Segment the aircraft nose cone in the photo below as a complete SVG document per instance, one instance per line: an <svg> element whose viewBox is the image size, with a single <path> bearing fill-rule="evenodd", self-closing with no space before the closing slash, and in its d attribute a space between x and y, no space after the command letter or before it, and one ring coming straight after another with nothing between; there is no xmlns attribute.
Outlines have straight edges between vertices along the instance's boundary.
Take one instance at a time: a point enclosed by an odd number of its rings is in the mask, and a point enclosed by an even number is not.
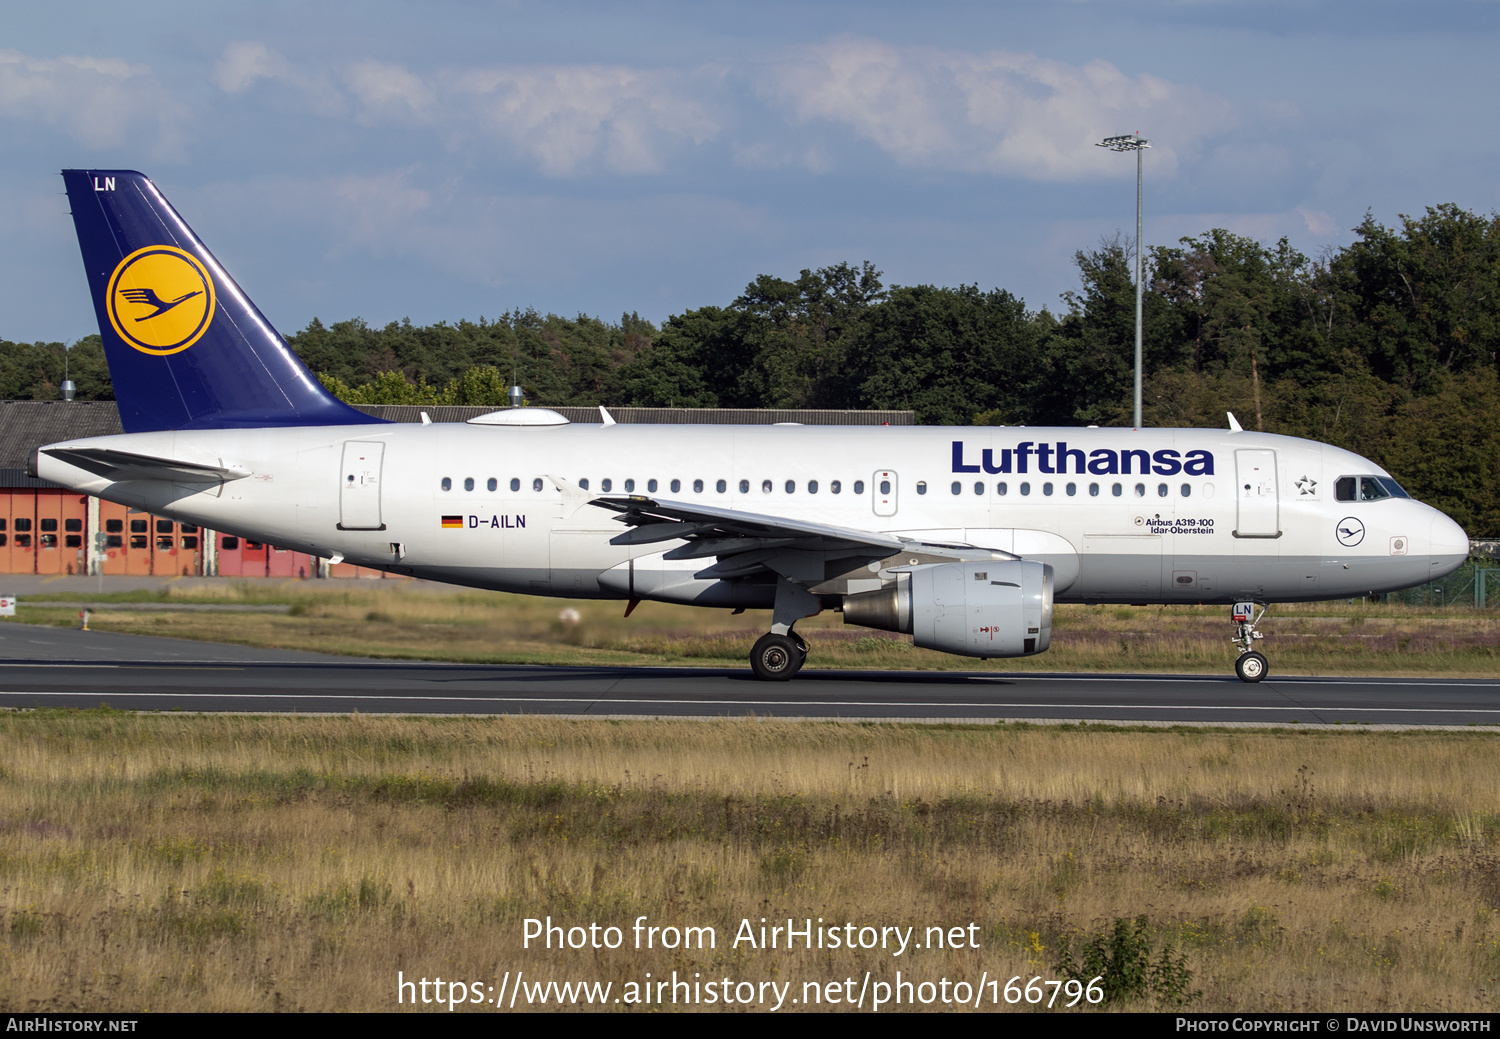
<svg viewBox="0 0 1500 1039"><path fill-rule="evenodd" d="M1438 579L1458 569L1465 561L1469 552L1469 540L1464 529L1447 516L1435 511L1431 524L1429 541L1430 549L1430 580Z"/></svg>

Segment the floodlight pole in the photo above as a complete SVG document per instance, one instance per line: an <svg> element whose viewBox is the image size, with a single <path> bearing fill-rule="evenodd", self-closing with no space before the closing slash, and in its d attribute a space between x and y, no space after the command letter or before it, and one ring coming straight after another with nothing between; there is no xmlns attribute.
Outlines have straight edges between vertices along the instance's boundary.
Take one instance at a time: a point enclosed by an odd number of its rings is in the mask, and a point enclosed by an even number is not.
<svg viewBox="0 0 1500 1039"><path fill-rule="evenodd" d="M1135 151L1137 158L1137 222L1135 242L1136 262L1135 279L1136 295L1135 320L1134 426L1137 430L1142 427L1142 381L1143 359L1142 331L1143 294L1142 216L1143 150L1150 147L1149 141L1137 134L1110 137L1095 145L1119 152Z"/></svg>

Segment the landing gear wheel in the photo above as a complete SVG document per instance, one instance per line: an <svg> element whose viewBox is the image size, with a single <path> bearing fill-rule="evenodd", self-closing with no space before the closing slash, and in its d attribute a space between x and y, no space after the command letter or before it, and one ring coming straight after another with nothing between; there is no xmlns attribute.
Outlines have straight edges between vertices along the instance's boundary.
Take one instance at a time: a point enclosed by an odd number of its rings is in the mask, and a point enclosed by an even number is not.
<svg viewBox="0 0 1500 1039"><path fill-rule="evenodd" d="M801 639L791 636L768 633L757 640L750 654L751 668L758 679L770 681L786 681L793 677L800 669L805 659L805 647L799 645Z"/></svg>
<svg viewBox="0 0 1500 1039"><path fill-rule="evenodd" d="M1261 681L1268 674L1268 663L1267 658L1258 652L1253 651L1242 654L1236 661L1235 666L1236 673L1241 680L1248 683L1255 683Z"/></svg>

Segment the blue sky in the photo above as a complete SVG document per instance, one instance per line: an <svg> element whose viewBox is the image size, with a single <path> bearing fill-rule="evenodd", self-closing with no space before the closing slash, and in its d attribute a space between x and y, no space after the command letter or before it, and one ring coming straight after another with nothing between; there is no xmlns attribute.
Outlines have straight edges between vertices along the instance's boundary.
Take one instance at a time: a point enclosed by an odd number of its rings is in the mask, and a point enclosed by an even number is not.
<svg viewBox="0 0 1500 1039"><path fill-rule="evenodd" d="M1219 226L1269 242L1284 235L1309 256L1348 242L1367 210L1386 225L1443 201L1486 213L1500 207L1494 114L1500 3L1128 2L850 3L488 2L15 4L0 38L0 236L0 339L73 339L96 330L57 170L67 167L140 169L151 176L277 326L292 333L312 319L451 321L525 308L614 319L627 310L656 321L689 308L730 302L755 275L870 259L891 282L1005 287L1039 310L1076 285L1072 255L1134 225L1134 159L1092 147L1102 136L1139 131L1154 143L1146 158L1146 242L1160 245Z"/></svg>

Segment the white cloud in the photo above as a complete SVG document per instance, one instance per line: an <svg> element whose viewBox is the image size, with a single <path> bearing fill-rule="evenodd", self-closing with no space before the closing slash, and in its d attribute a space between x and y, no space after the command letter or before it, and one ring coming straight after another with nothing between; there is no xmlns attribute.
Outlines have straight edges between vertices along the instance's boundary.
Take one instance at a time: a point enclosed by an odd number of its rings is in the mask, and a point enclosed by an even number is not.
<svg viewBox="0 0 1500 1039"><path fill-rule="evenodd" d="M316 113L327 116L345 116L353 99L357 122L368 127L392 123L427 127L443 133L449 141L497 144L527 154L549 175L570 176L596 167L626 175L661 171L668 150L684 141L700 143L719 132L719 122L693 94L705 79L704 73L682 74L604 65L515 66L444 70L425 77L402 66L368 59L345 64L336 82L327 70L298 67L259 41L237 41L226 46L210 78L225 93L246 94L262 80L283 84L303 93Z"/></svg>
<svg viewBox="0 0 1500 1039"><path fill-rule="evenodd" d="M327 116L341 114L345 110L344 98L325 71L312 72L296 67L287 59L258 41L234 41L227 44L209 79L224 92L235 95L248 93L261 79L279 83L298 91L312 110L318 114Z"/></svg>
<svg viewBox="0 0 1500 1039"><path fill-rule="evenodd" d="M455 89L472 97L483 127L529 151L549 175L569 175L597 161L612 172L647 173L661 170L663 145L684 139L700 143L716 133L720 125L701 103L686 96L674 75L624 66L529 66L472 71L454 78Z"/></svg>
<svg viewBox="0 0 1500 1039"><path fill-rule="evenodd" d="M256 41L235 41L227 44L210 77L211 81L223 91L233 94L243 94L261 78L283 81L291 81L296 76L289 62L282 56L273 52L263 43Z"/></svg>
<svg viewBox="0 0 1500 1039"><path fill-rule="evenodd" d="M844 38L793 52L764 84L765 93L790 107L799 121L823 120L844 125L906 165L1017 175L1040 180L1072 180L1117 174L1125 163L1094 145L1105 136L1139 131L1153 141L1152 163L1165 175L1174 171L1180 156L1197 150L1204 138L1225 128L1234 115L1228 102L1197 87L1178 85L1151 75L1128 76L1102 59L1080 66L1001 50L982 53L899 47L870 39Z"/></svg>
<svg viewBox="0 0 1500 1039"><path fill-rule="evenodd" d="M1317 236L1326 238L1335 234L1339 229L1337 223L1327 212L1299 206L1294 211L1301 216L1308 231Z"/></svg>
<svg viewBox="0 0 1500 1039"><path fill-rule="evenodd" d="M175 151L178 146L178 128L187 111L159 83L148 66L130 64L120 59L66 56L53 59L36 58L12 50L0 50L0 116L59 126L84 145L98 149L113 148L139 141L141 133L150 131L156 152Z"/></svg>
<svg viewBox="0 0 1500 1039"><path fill-rule="evenodd" d="M370 125L384 117L402 121L427 121L434 113L437 102L435 91L418 76L408 71L403 66L373 61L354 62L345 72L344 81L362 106L360 122Z"/></svg>

